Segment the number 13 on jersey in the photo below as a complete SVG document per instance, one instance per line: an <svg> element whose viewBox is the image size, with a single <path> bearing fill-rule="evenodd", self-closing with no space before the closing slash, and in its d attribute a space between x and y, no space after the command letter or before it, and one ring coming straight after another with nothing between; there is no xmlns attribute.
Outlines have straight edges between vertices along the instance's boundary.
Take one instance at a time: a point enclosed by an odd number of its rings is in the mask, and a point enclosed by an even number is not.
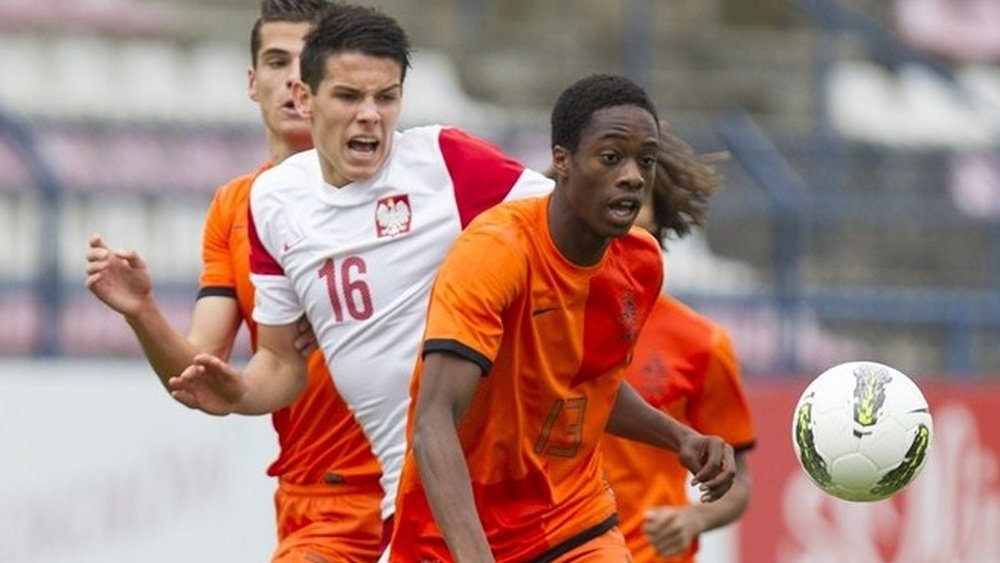
<svg viewBox="0 0 1000 563"><path fill-rule="evenodd" d="M582 441L583 433L583 425L587 399L583 397L578 398L558 399L554 401L546 417L541 431L534 444L534 453L563 457L574 457Z"/></svg>

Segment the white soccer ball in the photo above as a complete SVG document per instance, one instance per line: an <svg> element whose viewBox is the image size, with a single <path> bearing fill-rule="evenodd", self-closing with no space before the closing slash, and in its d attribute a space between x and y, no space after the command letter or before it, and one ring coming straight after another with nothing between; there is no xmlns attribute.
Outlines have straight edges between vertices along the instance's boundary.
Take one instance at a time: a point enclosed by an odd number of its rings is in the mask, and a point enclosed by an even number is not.
<svg viewBox="0 0 1000 563"><path fill-rule="evenodd" d="M923 468L929 452L933 433L932 418L925 398L915 383L898 370L871 361L855 361L837 365L820 374L803 392L796 406L792 426L793 446L801 467L816 485L829 494L850 501L874 501L889 497L909 484Z"/></svg>

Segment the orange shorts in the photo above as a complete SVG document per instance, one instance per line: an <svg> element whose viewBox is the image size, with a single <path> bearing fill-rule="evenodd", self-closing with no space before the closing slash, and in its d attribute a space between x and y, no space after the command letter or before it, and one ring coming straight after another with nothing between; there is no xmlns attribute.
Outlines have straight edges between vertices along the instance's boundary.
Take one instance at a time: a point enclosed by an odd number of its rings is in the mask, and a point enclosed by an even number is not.
<svg viewBox="0 0 1000 563"><path fill-rule="evenodd" d="M596 537L551 560L551 563L623 563L632 561L631 556L622 533L617 526Z"/></svg>
<svg viewBox="0 0 1000 563"><path fill-rule="evenodd" d="M380 507L383 493L377 481L360 484L339 483L335 484L300 485L280 481L275 500L278 528L278 545L272 557L272 563L318 563L347 562L372 563L378 559L382 550L383 530Z"/></svg>

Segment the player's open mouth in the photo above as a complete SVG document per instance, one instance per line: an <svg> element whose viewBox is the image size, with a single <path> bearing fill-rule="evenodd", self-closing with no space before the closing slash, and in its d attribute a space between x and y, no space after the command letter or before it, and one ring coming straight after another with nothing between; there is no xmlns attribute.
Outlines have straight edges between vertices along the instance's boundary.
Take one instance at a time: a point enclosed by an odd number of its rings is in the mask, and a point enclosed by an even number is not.
<svg viewBox="0 0 1000 563"><path fill-rule="evenodd" d="M293 101L289 100L280 106L281 111L284 115L288 116L297 117L301 117L296 108Z"/></svg>
<svg viewBox="0 0 1000 563"><path fill-rule="evenodd" d="M628 198L630 199L620 199L611 203L608 207L612 216L616 221L625 222L629 222L633 220L638 213L641 206L641 200Z"/></svg>
<svg viewBox="0 0 1000 563"><path fill-rule="evenodd" d="M367 138L355 138L348 141L347 145L352 152L359 153L363 155L370 156L375 154L380 144L378 140Z"/></svg>

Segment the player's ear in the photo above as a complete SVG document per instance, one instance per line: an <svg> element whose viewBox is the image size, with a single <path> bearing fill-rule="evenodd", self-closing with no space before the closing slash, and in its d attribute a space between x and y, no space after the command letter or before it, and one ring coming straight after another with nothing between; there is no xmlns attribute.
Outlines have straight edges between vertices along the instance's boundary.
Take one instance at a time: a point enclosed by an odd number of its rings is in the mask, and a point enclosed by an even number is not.
<svg viewBox="0 0 1000 563"><path fill-rule="evenodd" d="M311 117L311 102L312 94L310 88L299 79L294 79L291 89L292 98L296 109L300 115L307 118Z"/></svg>
<svg viewBox="0 0 1000 563"><path fill-rule="evenodd" d="M552 164L550 169L551 177L557 179L567 177L570 164L570 160L571 156L568 150L559 145L555 145L552 149Z"/></svg>
<svg viewBox="0 0 1000 563"><path fill-rule="evenodd" d="M248 84L247 91L249 98L255 102L259 102L255 69L253 65L249 65L247 69Z"/></svg>

